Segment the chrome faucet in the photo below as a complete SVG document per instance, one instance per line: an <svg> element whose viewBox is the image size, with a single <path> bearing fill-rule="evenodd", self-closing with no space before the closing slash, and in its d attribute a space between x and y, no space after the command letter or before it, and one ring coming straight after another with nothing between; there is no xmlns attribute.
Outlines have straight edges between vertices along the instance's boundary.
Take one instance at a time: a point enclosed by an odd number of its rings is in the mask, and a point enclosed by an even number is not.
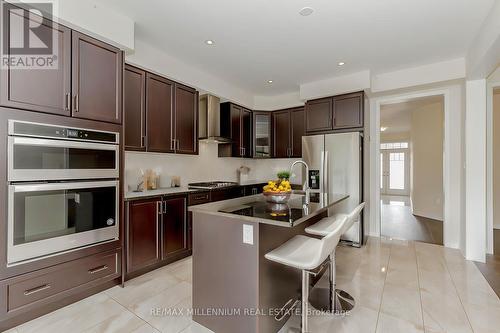
<svg viewBox="0 0 500 333"><path fill-rule="evenodd" d="M305 166L306 170L305 181L303 185L303 190L305 193L305 204L308 205L309 205L310 195L310 191L308 179L309 177L309 167L307 163L301 160L296 160L298 161L293 162L291 166L290 167L290 174L292 174L293 169L296 164L302 164Z"/></svg>

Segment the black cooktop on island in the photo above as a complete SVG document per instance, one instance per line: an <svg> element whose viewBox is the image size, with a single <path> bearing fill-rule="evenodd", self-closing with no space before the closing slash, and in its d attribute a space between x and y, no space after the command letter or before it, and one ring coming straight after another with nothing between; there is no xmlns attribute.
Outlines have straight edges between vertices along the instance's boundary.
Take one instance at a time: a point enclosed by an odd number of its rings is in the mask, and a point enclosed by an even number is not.
<svg viewBox="0 0 500 333"><path fill-rule="evenodd" d="M188 184L188 188L191 189L201 189L208 190L226 188L237 186L239 185L239 184L235 182L219 181L213 181L209 182L205 182L193 183Z"/></svg>
<svg viewBox="0 0 500 333"><path fill-rule="evenodd" d="M293 222L308 214L306 213L303 207L297 208L287 204L274 204L263 201L256 201L226 210L224 209L219 211L222 212L238 215L258 218L271 219L277 221L294 223Z"/></svg>

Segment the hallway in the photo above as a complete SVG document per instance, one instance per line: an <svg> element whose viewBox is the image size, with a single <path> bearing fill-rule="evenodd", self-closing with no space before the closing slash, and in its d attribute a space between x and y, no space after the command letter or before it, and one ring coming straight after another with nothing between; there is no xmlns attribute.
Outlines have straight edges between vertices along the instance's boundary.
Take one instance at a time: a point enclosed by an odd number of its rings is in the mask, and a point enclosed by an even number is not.
<svg viewBox="0 0 500 333"><path fill-rule="evenodd" d="M410 200L408 196L387 196L383 195L381 198L381 235L385 237L403 240L412 240L441 245L443 244L443 225L442 221L412 215L410 205Z"/></svg>

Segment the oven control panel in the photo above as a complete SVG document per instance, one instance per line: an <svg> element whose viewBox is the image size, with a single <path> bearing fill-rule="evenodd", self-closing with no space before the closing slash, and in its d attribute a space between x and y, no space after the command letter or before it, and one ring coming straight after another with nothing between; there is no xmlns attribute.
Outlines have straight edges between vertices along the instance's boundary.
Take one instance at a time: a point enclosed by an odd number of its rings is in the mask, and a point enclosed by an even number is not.
<svg viewBox="0 0 500 333"><path fill-rule="evenodd" d="M118 144L119 142L118 137L118 133L83 129L62 127L45 124L41 124L9 120L9 135L15 135L47 138L66 139L109 143Z"/></svg>

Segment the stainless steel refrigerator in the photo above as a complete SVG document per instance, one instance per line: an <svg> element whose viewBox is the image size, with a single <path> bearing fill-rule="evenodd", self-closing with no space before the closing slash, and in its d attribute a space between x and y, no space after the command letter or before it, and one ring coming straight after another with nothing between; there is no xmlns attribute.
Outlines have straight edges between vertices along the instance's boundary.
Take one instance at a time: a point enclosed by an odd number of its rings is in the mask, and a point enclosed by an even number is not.
<svg viewBox="0 0 500 333"><path fill-rule="evenodd" d="M363 201L363 167L362 163L363 159L363 138L361 133L357 132L351 133L329 134L322 135L306 136L302 137L302 155L303 159L309 166L310 170L307 176L310 188L312 193L343 194L348 194L349 198L334 207L330 213L350 213L357 205ZM362 214L360 218L342 237L342 240L348 242L354 246L360 247L366 240Z"/></svg>

